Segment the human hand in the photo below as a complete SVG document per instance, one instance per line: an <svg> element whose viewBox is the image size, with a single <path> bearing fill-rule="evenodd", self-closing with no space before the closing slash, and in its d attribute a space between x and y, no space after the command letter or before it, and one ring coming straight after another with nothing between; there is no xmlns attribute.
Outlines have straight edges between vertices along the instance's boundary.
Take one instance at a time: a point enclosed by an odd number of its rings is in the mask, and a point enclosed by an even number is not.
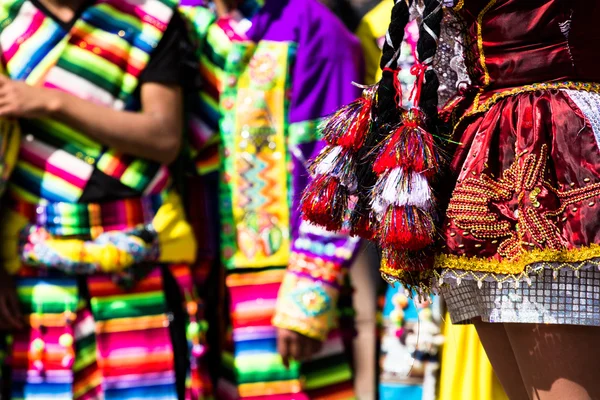
<svg viewBox="0 0 600 400"><path fill-rule="evenodd" d="M17 295L16 288L10 275L0 265L0 331L9 331L20 330L25 327L24 319L21 312L20 307L19 300Z"/></svg>
<svg viewBox="0 0 600 400"><path fill-rule="evenodd" d="M21 81L15 81L4 75L0 75L0 117L25 118L40 118L48 116L60 93L60 92L44 88L31 86Z"/></svg>
<svg viewBox="0 0 600 400"><path fill-rule="evenodd" d="M280 328L277 331L277 349L282 358L284 365L289 368L291 358L292 359L298 361L304 361L310 358L321 350L323 343L317 340L301 334L297 332Z"/></svg>

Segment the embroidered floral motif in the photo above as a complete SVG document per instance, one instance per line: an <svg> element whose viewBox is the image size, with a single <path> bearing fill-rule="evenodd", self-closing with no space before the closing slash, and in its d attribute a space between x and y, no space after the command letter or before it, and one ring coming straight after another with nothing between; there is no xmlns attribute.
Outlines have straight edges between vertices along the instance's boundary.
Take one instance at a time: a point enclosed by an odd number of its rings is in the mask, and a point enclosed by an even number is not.
<svg viewBox="0 0 600 400"><path fill-rule="evenodd" d="M311 288L306 288L295 291L291 296L293 301L300 309L303 313L310 317L315 317L325 313L331 309L331 298L322 287L318 286Z"/></svg>
<svg viewBox="0 0 600 400"><path fill-rule="evenodd" d="M553 187L544 177L547 160L547 148L545 144L538 153L524 154L517 158L512 166L503 173L502 177L496 180L483 173L477 178L468 178L458 184L449 205L447 214L452 224L457 228L464 231L463 236L471 235L476 239L497 245L497 254L508 260L513 260L532 250L541 249L560 251L566 249L566 244L557 226L559 216L567 206L600 195L600 184L593 184L585 187L563 191ZM513 212L514 219L502 218L497 209ZM451 237L456 236L456 232L450 232ZM478 242L474 247L483 247ZM465 244L460 244L458 248L464 248Z"/></svg>

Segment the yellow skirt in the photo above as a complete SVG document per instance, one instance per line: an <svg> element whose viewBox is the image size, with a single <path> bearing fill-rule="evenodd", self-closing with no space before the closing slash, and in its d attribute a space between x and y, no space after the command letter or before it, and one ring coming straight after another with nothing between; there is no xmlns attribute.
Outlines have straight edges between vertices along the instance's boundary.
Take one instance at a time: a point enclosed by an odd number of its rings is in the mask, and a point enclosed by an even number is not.
<svg viewBox="0 0 600 400"><path fill-rule="evenodd" d="M474 325L454 325L450 323L450 319L447 314L444 330L445 343L442 356L439 396L438 400L509 400L496 376L475 329Z"/></svg>

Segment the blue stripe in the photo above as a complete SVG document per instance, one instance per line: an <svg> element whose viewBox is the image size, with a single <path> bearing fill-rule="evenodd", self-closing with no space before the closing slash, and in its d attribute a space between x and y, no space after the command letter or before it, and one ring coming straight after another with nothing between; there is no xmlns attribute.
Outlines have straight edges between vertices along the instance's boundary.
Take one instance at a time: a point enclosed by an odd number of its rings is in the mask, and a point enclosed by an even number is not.
<svg viewBox="0 0 600 400"><path fill-rule="evenodd" d="M169 384L167 385L128 388L114 389L105 390L105 400L117 400L140 399L167 400L177 400L177 396L176 389L174 384Z"/></svg>
<svg viewBox="0 0 600 400"><path fill-rule="evenodd" d="M235 347L235 356L247 355L252 354L277 354L277 344L276 339L263 339L243 341L237 341Z"/></svg>
<svg viewBox="0 0 600 400"><path fill-rule="evenodd" d="M48 54L51 50L57 46L59 42L65 38L66 33L58 24L51 22L54 26L52 33L50 33L46 40L34 53L29 56L24 65L15 67L11 62L11 70L7 73L15 80L26 80L33 70ZM24 58L22 54L17 53L15 57ZM48 18L47 21L51 21Z"/></svg>
<svg viewBox="0 0 600 400"><path fill-rule="evenodd" d="M150 38L149 35L144 35L140 28L142 23L140 22L139 26L134 26L115 19L111 15L96 7L88 10L82 15L82 19L91 25L109 33L118 34L120 30L125 32L124 39L132 46L139 48L142 51L148 54L152 52L158 43Z"/></svg>

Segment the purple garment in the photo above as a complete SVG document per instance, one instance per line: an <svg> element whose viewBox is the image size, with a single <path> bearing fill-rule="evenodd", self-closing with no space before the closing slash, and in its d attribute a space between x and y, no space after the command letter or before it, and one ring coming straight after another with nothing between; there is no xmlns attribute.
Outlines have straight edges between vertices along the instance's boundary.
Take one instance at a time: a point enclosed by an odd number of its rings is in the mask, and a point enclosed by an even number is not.
<svg viewBox="0 0 600 400"><path fill-rule="evenodd" d="M364 78L364 66L360 42L329 9L317 0L267 0L264 6L252 19L252 27L247 34L252 41L257 42L263 40L296 42L298 46L295 65L292 70L291 99L289 122L293 123L316 119L329 115L341 106L350 102L360 95L360 91L351 82L362 82Z"/></svg>
<svg viewBox="0 0 600 400"><path fill-rule="evenodd" d="M180 6L186 7L190 7L205 6L206 2L205 0L180 0L179 3Z"/></svg>

